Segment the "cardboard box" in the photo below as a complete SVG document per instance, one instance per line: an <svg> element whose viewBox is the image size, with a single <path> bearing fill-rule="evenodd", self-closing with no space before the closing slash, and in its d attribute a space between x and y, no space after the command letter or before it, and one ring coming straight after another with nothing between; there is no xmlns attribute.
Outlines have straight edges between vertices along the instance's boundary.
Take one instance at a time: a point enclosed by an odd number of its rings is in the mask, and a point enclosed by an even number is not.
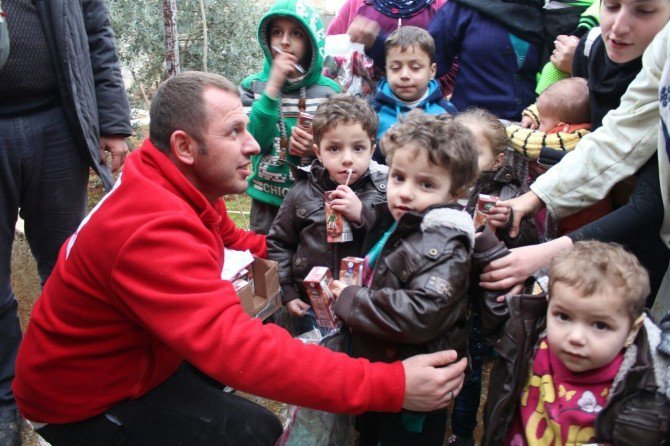
<svg viewBox="0 0 670 446"><path fill-rule="evenodd" d="M333 306L335 299L329 287L333 279L331 271L326 267L317 266L312 268L304 280L304 286L317 320L317 324L322 327L331 328L336 328L339 324L334 313Z"/></svg>
<svg viewBox="0 0 670 446"><path fill-rule="evenodd" d="M251 273L248 277L253 281L243 285L237 292L243 308L246 313L253 317L264 319L281 307L281 297L278 273L277 263L273 261L255 257L251 267Z"/></svg>

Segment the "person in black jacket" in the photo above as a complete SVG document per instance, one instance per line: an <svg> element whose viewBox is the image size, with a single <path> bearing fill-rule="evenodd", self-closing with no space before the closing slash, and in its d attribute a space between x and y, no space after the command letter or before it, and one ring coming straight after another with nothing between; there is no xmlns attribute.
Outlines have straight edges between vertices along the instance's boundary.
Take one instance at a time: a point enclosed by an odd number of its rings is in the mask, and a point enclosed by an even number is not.
<svg viewBox="0 0 670 446"><path fill-rule="evenodd" d="M377 206L377 217L364 245L368 265L373 269L368 287L352 285L345 287L343 282L333 281L333 294L339 296L335 302L335 315L352 330L352 356L388 362L422 353L434 352L446 347L456 350L461 358L466 356L469 325L468 288L470 273L470 257L474 241L474 226L470 215L460 209L457 200L475 180L477 175L477 159L471 131L447 115L428 115L419 110L414 110L384 134L381 146L390 166L387 193L388 204ZM444 440L447 410L433 412L386 414L368 412L357 419L361 445L418 444L427 445L442 445Z"/></svg>
<svg viewBox="0 0 670 446"><path fill-rule="evenodd" d="M15 225L19 208L25 221L26 235L35 258L42 285L50 274L63 241L75 230L85 215L89 166L97 171L106 189L110 189L113 183L112 171L120 167L128 150L125 138L131 134L129 106L122 78L115 42L104 0L53 0L49 1L7 0L3 2L11 45L10 54L0 74L0 445L18 444L18 416L11 388L14 372L14 362L21 337L16 302L10 283L10 262ZM111 152L111 161L104 155L104 151Z"/></svg>
<svg viewBox="0 0 670 446"><path fill-rule="evenodd" d="M320 105L313 119L312 128L317 158L309 167L293 170L297 181L284 199L270 230L267 240L268 258L278 262L282 299L290 315L299 319L296 335L311 330L316 322L302 281L314 266L324 266L330 269L334 277L338 277L341 259L348 256L360 256L365 234L370 230L374 217L373 205L384 202L388 168L371 160L379 120L371 107L364 99L343 95L334 95ZM326 191L333 191L332 209L339 211L351 226L351 241L333 242L328 239L325 203Z"/></svg>

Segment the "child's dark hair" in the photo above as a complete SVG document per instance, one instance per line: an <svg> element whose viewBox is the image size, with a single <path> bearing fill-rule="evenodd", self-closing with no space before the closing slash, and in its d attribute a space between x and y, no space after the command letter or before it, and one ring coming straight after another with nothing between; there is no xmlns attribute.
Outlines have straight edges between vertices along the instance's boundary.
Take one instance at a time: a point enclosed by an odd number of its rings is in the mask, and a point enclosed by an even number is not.
<svg viewBox="0 0 670 446"><path fill-rule="evenodd" d="M631 320L635 320L642 313L646 299L650 292L649 278L647 272L642 266L636 257L617 244L592 241L581 241L574 244L573 248L553 259L549 269L549 300L555 283L559 282L564 283L579 290L586 297L598 292L616 290L625 301L628 314Z"/></svg>
<svg viewBox="0 0 670 446"><path fill-rule="evenodd" d="M454 120L468 127L472 125L476 127L486 139L494 150L494 154L497 155L504 152L506 148L510 146L510 142L505 128L500 119L488 111L480 108L471 108L455 116Z"/></svg>
<svg viewBox="0 0 670 446"><path fill-rule="evenodd" d="M392 48L400 47L402 52L403 51L410 47L417 47L428 54L431 62L434 62L435 50L435 45L434 40L430 33L424 29L414 26L402 26L390 34L387 38L384 44L386 53Z"/></svg>
<svg viewBox="0 0 670 446"><path fill-rule="evenodd" d="M416 150L424 150L430 163L443 168L447 170L451 178L451 194L459 195L476 180L479 173L478 168L476 149L474 143L474 136L468 128L454 120L449 114L429 115L420 110L415 109L403 117L384 134L381 141L381 149L385 156L387 164L391 165L394 154L397 150L406 147L410 147Z"/></svg>
<svg viewBox="0 0 670 446"><path fill-rule="evenodd" d="M368 135L373 142L376 138L378 125L378 117L368 102L358 97L341 94L337 94L331 96L318 107L312 122L313 140L318 147L325 132L341 123L358 123Z"/></svg>

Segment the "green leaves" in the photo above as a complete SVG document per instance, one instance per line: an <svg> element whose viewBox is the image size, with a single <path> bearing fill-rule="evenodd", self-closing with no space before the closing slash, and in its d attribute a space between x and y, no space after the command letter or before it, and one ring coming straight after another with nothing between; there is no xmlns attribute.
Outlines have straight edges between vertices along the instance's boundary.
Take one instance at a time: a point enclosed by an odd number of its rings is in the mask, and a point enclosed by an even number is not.
<svg viewBox="0 0 670 446"><path fill-rule="evenodd" d="M134 80L129 92L133 107L146 108L142 93L143 87L149 99L152 92L165 77L164 63L165 53L164 43L163 0L107 0L112 27L116 35L119 52L124 67L132 72ZM260 70L264 59L256 37L257 26L264 9L259 3L234 0L204 0L208 32L208 52L207 57L208 71L222 74L237 84L246 76ZM199 0L177 0L177 18L181 71L203 69L203 28Z"/></svg>

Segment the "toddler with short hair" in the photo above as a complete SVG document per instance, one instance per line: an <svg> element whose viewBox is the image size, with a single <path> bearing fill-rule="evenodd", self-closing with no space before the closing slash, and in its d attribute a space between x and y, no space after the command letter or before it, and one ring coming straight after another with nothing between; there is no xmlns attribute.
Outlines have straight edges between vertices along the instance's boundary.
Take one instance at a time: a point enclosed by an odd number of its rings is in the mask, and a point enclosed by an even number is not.
<svg viewBox="0 0 670 446"><path fill-rule="evenodd" d="M388 168L371 160L377 127L377 116L367 102L360 98L343 95L333 95L318 108L312 123L315 151L317 158L309 167L296 170L296 183L285 198L274 221L267 239L268 258L277 261L283 302L291 316L301 319L296 334L311 330L315 322L303 284L303 280L313 266L327 266L336 278L339 274L340 260L348 256L360 256L364 238L374 219L373 205L384 202ZM326 233L326 214L324 202L325 192L333 190L331 208L339 212L352 226L353 240L340 243L328 243Z"/></svg>
<svg viewBox="0 0 670 446"><path fill-rule="evenodd" d="M670 393L663 378L668 369L668 359L657 355L656 348L660 340L660 330L643 312L646 297L650 292L648 275L635 256L613 243L583 241L554 259L549 270L548 295L498 297L490 292L484 303L488 311L484 327L497 350L501 353L492 370L485 418L487 427L483 444L535 444L541 439L552 444L660 444L667 438L670 413ZM507 250L485 232L477 241L475 258L486 263L507 254Z"/></svg>
<svg viewBox="0 0 670 446"><path fill-rule="evenodd" d="M343 282L333 281L332 291L336 296L335 313L352 332L351 352L353 356L389 362L421 353L428 353L447 348L456 350L460 357L466 357L468 330L468 291L471 252L474 241L474 227L471 217L456 203L477 177L477 162L472 133L448 115L433 116L416 109L404 117L384 135L381 145L389 163L389 177L387 191L387 204L376 206L377 216L363 247L372 271L368 286L344 286ZM403 412L395 414L367 413L357 418L361 445L409 444L442 445L444 440L447 410L440 410L429 413Z"/></svg>
<svg viewBox="0 0 670 446"><path fill-rule="evenodd" d="M536 103L523 110L523 122L522 126L511 124L507 126L507 133L515 150L533 161L541 157L540 151L544 148L565 152L572 150L583 136L589 133L591 128L590 119L589 91L586 79L579 77L571 77L557 82L549 86L538 98Z"/></svg>

